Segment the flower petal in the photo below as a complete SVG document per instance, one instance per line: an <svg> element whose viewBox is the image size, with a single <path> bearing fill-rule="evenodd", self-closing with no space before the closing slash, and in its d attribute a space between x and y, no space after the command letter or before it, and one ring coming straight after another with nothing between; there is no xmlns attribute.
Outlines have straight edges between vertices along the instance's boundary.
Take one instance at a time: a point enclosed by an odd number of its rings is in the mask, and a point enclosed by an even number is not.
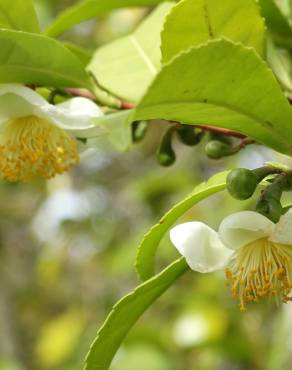
<svg viewBox="0 0 292 370"><path fill-rule="evenodd" d="M8 120L15 118L27 116L36 114L40 110L47 110L50 105L43 97L31 89L26 87L22 85L14 84L0 84L0 124L4 123Z"/></svg>
<svg viewBox="0 0 292 370"><path fill-rule="evenodd" d="M292 209L290 209L285 215L281 216L281 217L278 223L276 224L272 234L271 233L270 240L273 241L273 242L292 246Z"/></svg>
<svg viewBox="0 0 292 370"><path fill-rule="evenodd" d="M93 120L103 115L103 113L99 107L95 103L89 99L81 97L76 97L55 106L50 106L50 111L44 112L49 120L52 121L60 127L69 130L87 129L95 126Z"/></svg>
<svg viewBox="0 0 292 370"><path fill-rule="evenodd" d="M260 214L256 212L250 211L243 211L231 215L225 218L222 222L219 228L219 235L223 243L229 248L235 250L252 242L258 239L269 236L272 232L275 226L272 221Z"/></svg>
<svg viewBox="0 0 292 370"><path fill-rule="evenodd" d="M208 226L200 222L189 222L177 226L170 230L170 239L179 252L185 257L188 264L193 270L203 273L214 271L224 267L228 259L232 253L229 249L226 248L220 240L218 234Z"/></svg>
<svg viewBox="0 0 292 370"><path fill-rule="evenodd" d="M93 119L102 116L103 114L100 108L91 100L81 97L72 98L64 103L59 104L55 106L50 104L39 94L30 88L17 84L0 84L0 124L4 123L8 120L15 118L33 115L45 118L51 122L62 128L75 130L93 127L94 126Z"/></svg>

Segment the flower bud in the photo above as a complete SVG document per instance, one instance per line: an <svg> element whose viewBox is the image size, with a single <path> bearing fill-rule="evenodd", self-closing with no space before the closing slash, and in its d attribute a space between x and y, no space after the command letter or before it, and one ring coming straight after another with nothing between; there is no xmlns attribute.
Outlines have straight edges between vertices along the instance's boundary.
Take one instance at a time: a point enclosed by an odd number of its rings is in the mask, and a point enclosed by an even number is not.
<svg viewBox="0 0 292 370"><path fill-rule="evenodd" d="M136 121L132 123L132 141L135 143L140 142L145 136L147 131L148 125L146 121Z"/></svg>
<svg viewBox="0 0 292 370"><path fill-rule="evenodd" d="M204 135L204 131L199 130L198 133L196 129L196 128L187 125L183 125L176 130L180 140L181 140L182 143L189 146L194 146L200 143Z"/></svg>
<svg viewBox="0 0 292 370"><path fill-rule="evenodd" d="M210 159L220 159L226 156L228 156L232 154L232 147L229 145L220 141L216 140L212 140L206 145L205 150L205 151L207 155Z"/></svg>
<svg viewBox="0 0 292 370"><path fill-rule="evenodd" d="M170 166L175 163L176 158L175 154L172 150L171 152L165 153L160 153L158 156L158 161L160 165L166 167Z"/></svg>
<svg viewBox="0 0 292 370"><path fill-rule="evenodd" d="M254 193L258 184L258 179L256 175L253 171L243 168L238 168L231 171L227 177L227 188L230 194L236 199L241 200L245 200L251 197Z"/></svg>
<svg viewBox="0 0 292 370"><path fill-rule="evenodd" d="M175 161L176 160L176 156L174 151L172 147L172 139L173 129L172 127L166 132L165 136L164 136L157 154L157 158L160 165L165 167L168 166L172 165Z"/></svg>
<svg viewBox="0 0 292 370"><path fill-rule="evenodd" d="M232 138L229 136L223 134L219 132L210 132L210 138L213 142L213 140L222 142L226 144L232 145Z"/></svg>

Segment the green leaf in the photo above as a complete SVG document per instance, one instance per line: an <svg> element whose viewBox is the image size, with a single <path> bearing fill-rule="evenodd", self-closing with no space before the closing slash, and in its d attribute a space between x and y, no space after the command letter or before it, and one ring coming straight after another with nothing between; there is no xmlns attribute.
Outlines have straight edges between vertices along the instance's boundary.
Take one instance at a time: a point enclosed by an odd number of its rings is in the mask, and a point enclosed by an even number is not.
<svg viewBox="0 0 292 370"><path fill-rule="evenodd" d="M132 142L131 129L131 117L134 111L130 110L125 110L119 112L105 115L98 118L94 120L95 127L87 129L76 130L72 130L71 133L75 136L82 139L97 140L102 139L103 141L107 140L115 147L120 150L124 150L128 149Z"/></svg>
<svg viewBox="0 0 292 370"><path fill-rule="evenodd" d="M269 30L272 34L275 41L281 45L292 48L292 30L290 25L288 21L273 0L258 0L262 10L262 14L264 17Z"/></svg>
<svg viewBox="0 0 292 370"><path fill-rule="evenodd" d="M34 6L32 0L0 0L0 28L5 28L24 31L37 33L40 32L40 28Z"/></svg>
<svg viewBox="0 0 292 370"><path fill-rule="evenodd" d="M88 68L96 78L100 85L116 95L121 97L126 100L135 102L139 101L157 74L160 68L161 51L160 50L160 34L166 15L174 4L169 2L160 5L131 35L122 38L104 46L97 50Z"/></svg>
<svg viewBox="0 0 292 370"><path fill-rule="evenodd" d="M17 83L32 84L59 87L84 87L91 88L89 77L81 63L70 51L57 41L42 35L10 30L6 30L0 29L0 43L1 47L0 60L0 83Z"/></svg>
<svg viewBox="0 0 292 370"><path fill-rule="evenodd" d="M195 188L191 194L190 194L183 200L177 204L166 213L157 224L153 226L147 234L146 234L139 247L136 262L136 268L139 275L143 281L148 279L155 274L155 255L160 242L165 234L174 223L187 211L200 201L226 188L226 179L228 172L223 172L218 174L217 174L211 178L206 182L201 184Z"/></svg>
<svg viewBox="0 0 292 370"><path fill-rule="evenodd" d="M172 10L166 20L161 37L163 61L164 63L170 60L174 56L185 50L203 43L211 39L219 38L223 36L231 40L243 43L244 45L254 47L260 55L265 55L265 25L258 6L255 0L187 0L182 0Z"/></svg>
<svg viewBox="0 0 292 370"><path fill-rule="evenodd" d="M292 154L292 109L282 92L272 72L254 50L227 40L214 40L200 47L194 48L182 54L163 67L139 105L137 107L133 119L135 120L164 119L192 124L206 125L228 128L254 138L258 143L264 144L280 152L287 154Z"/></svg>
<svg viewBox="0 0 292 370"><path fill-rule="evenodd" d="M284 0L280 2L278 1L277 0L277 5L280 9L284 16L289 20L290 20L291 14L291 9L292 11L291 4L292 4L291 0Z"/></svg>
<svg viewBox="0 0 292 370"><path fill-rule="evenodd" d="M131 328L151 304L160 296L184 273L189 269L184 258L180 258L160 273L139 286L132 292L123 298L116 304L98 333L96 338L92 345L86 361L85 370L108 370L114 356L125 337Z"/></svg>
<svg viewBox="0 0 292 370"><path fill-rule="evenodd" d="M63 42L64 46L72 52L81 62L84 66L87 66L89 63L92 57L93 53L93 51L87 49L74 44L69 42Z"/></svg>
<svg viewBox="0 0 292 370"><path fill-rule="evenodd" d="M80 2L73 6L67 9L57 17L57 18L48 28L46 32L49 36L55 37L62 33L76 24L107 13L114 9L122 8L127 7L148 6L152 6L160 3L165 0L86 0Z"/></svg>
<svg viewBox="0 0 292 370"><path fill-rule="evenodd" d="M291 93L292 91L292 85L291 70L292 70L290 53L285 50L279 50L275 45L272 39L270 37L268 41L267 52L267 60L278 80L281 84L285 90Z"/></svg>

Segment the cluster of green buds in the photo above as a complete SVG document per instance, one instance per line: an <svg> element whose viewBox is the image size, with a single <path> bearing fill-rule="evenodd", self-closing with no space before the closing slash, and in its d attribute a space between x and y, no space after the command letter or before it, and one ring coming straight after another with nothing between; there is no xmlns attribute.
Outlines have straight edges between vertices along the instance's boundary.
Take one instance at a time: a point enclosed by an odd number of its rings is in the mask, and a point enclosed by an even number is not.
<svg viewBox="0 0 292 370"><path fill-rule="evenodd" d="M173 126L168 129L163 137L159 148L157 152L157 159L160 165L165 166L169 166L173 164L176 159L176 155L172 145L173 139L173 135L176 134L179 140L184 144L188 146L195 146L200 143L204 135L204 131L203 131L192 126L186 125L176 125L178 126Z"/></svg>
<svg viewBox="0 0 292 370"><path fill-rule="evenodd" d="M184 144L188 146L194 146L200 143L205 133L202 129L194 127L194 126L178 124L175 124L170 127L167 130L164 134L157 152L157 159L160 165L166 167L171 165L175 162L176 158L175 152L173 148L173 139L174 135L177 135L178 139ZM137 143L144 139L147 131L148 126L146 121L140 121L132 123L132 142Z"/></svg>
<svg viewBox="0 0 292 370"><path fill-rule="evenodd" d="M180 142L188 146L197 146L202 140L206 136L205 152L208 158L215 160L221 159L225 157L233 155L237 153L248 145L255 142L238 133L223 129L213 128L209 126L196 126L174 122L167 130L164 134L157 152L157 159L160 165L165 166L171 166L176 160L176 154L173 147L173 137L176 135ZM140 142L144 138L147 131L148 125L146 121L138 121L132 123L132 141L135 143Z"/></svg>
<svg viewBox="0 0 292 370"><path fill-rule="evenodd" d="M230 194L237 200L247 200L254 194L259 184L262 183L263 187L256 206L256 211L267 217L274 222L278 222L281 216L287 212L288 208L284 208L281 203L282 193L286 191L292 190L292 171L281 168L272 165L268 165L252 170L241 168L234 169L230 172L227 178L227 188ZM266 179L265 183L262 182Z"/></svg>

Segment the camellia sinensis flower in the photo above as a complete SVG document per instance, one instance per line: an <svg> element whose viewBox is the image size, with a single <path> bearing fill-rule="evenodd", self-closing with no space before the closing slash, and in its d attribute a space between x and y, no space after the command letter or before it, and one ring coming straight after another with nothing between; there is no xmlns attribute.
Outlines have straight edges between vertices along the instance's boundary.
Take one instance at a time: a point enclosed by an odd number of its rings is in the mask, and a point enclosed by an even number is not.
<svg viewBox="0 0 292 370"><path fill-rule="evenodd" d="M248 302L257 301L261 298L269 296L285 302L292 301L292 208L275 224L261 214L250 211L245 211L233 214L222 220L218 233L202 222L189 222L174 227L170 232L170 237L172 242L178 250L185 258L192 270L204 273L225 268L225 273L230 285L233 297L239 300L241 310L245 310Z"/></svg>
<svg viewBox="0 0 292 370"><path fill-rule="evenodd" d="M103 115L95 103L85 98L77 97L57 105L51 105L40 95L31 89L21 85L13 84L1 84L0 89L0 179L14 182L19 181L26 181L39 176L47 178L51 178L66 171L80 161L76 139L71 135L70 130L76 132L93 127L93 119Z"/></svg>

